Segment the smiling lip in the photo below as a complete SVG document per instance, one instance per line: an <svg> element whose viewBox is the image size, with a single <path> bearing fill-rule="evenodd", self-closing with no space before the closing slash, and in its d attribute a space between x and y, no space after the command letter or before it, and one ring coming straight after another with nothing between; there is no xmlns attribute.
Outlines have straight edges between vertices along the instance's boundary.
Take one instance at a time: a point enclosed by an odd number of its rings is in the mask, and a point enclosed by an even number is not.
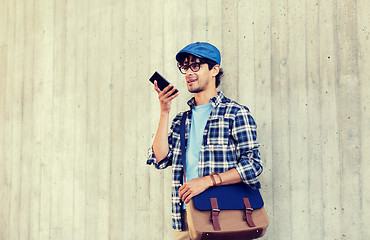
<svg viewBox="0 0 370 240"><path fill-rule="evenodd" d="M192 83L198 80L196 79L189 79L188 78L187 83Z"/></svg>

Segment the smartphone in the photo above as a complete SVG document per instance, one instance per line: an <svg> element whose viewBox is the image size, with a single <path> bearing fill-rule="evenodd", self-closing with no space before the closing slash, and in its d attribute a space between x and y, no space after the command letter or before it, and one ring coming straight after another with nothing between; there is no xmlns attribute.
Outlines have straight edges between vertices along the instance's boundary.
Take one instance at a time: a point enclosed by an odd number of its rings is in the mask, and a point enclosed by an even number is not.
<svg viewBox="0 0 370 240"><path fill-rule="evenodd" d="M149 81L153 83L154 85L154 81L157 81L157 84L160 90L163 91L163 89L169 85L170 83L162 76L156 71L150 78ZM172 95L178 92L177 88Z"/></svg>

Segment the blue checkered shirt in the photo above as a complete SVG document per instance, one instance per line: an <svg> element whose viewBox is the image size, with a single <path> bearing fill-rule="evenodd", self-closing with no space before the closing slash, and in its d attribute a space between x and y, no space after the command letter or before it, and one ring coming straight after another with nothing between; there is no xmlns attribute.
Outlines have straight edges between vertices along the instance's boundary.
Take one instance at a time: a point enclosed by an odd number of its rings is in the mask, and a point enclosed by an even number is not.
<svg viewBox="0 0 370 240"><path fill-rule="evenodd" d="M213 172L221 173L229 170L235 167L240 175L243 182L255 189L262 187L257 177L261 174L263 169L258 148L259 144L257 141L256 124L247 107L241 105L225 97L221 91L213 98L209 100L212 105L212 111L205 128L203 136L203 141L200 152L199 161L199 177L206 176ZM169 146L169 151L167 156L161 161L157 163L151 146L149 153L147 164L153 164L158 169L163 169L172 165L172 213L173 229L178 230L183 230L183 222L181 217L182 206L182 202L179 197L179 189L183 181L183 167L181 157L180 128L181 117L185 113L179 113L172 122L168 138ZM192 111L195 105L195 100L193 98L187 102L190 107L186 122L186 131L185 138L188 139L191 121Z"/></svg>

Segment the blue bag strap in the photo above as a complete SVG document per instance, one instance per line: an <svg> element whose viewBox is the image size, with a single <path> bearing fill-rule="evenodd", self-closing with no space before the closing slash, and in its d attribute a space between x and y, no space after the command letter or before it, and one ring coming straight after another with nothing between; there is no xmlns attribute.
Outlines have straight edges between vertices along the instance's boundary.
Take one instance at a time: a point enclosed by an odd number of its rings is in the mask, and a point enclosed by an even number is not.
<svg viewBox="0 0 370 240"><path fill-rule="evenodd" d="M181 156L184 172L184 180L185 178L186 171L185 173L186 165L186 148L185 131L185 125L187 117L187 112L184 112L184 113L181 119L180 129L180 133L181 149Z"/></svg>
<svg viewBox="0 0 370 240"><path fill-rule="evenodd" d="M184 112L184 113L181 119L180 128L180 133L181 151L181 158L183 166L183 182L187 181L186 180L186 149L185 130L185 125L187 117L187 112ZM184 219L185 219L184 215L184 211L181 211L181 217L183 225L184 226L185 226ZM181 205L183 205L186 203L182 202L181 201ZM183 208L182 206L181 208ZM185 230L184 228L183 230Z"/></svg>

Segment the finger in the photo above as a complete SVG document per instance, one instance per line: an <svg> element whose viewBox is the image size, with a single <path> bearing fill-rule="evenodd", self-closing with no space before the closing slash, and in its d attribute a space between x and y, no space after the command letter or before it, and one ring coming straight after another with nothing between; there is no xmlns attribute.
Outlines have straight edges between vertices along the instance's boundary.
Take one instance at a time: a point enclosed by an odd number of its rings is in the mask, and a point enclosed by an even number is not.
<svg viewBox="0 0 370 240"><path fill-rule="evenodd" d="M179 191L179 195L180 199L183 199L187 191L187 189L181 189L183 190Z"/></svg>
<svg viewBox="0 0 370 240"><path fill-rule="evenodd" d="M192 198L193 198L193 194L189 194L191 195L187 195L189 196L185 198L187 199L183 200L187 205L188 201L189 203Z"/></svg>
<svg viewBox="0 0 370 240"><path fill-rule="evenodd" d="M172 95L172 96L169 97L170 102L171 101L179 95L179 92L177 92L177 93Z"/></svg>
<svg viewBox="0 0 370 240"><path fill-rule="evenodd" d="M168 92L172 87L173 89L173 85L171 84L167 85L163 90L164 92Z"/></svg>
<svg viewBox="0 0 370 240"><path fill-rule="evenodd" d="M174 92L170 92L175 89L171 84L169 85L162 90L160 90L159 94L159 98L163 100L167 100L169 96L172 96L170 95Z"/></svg>
<svg viewBox="0 0 370 240"><path fill-rule="evenodd" d="M171 90L169 90L165 93L164 97L167 98L171 97L172 93L173 95L176 90L176 88L172 86L173 87L169 89Z"/></svg>
<svg viewBox="0 0 370 240"><path fill-rule="evenodd" d="M170 84L168 86L164 88L162 92L164 93L164 95L168 94L171 90L173 90L174 87Z"/></svg>
<svg viewBox="0 0 370 240"><path fill-rule="evenodd" d="M185 192L181 198L184 202L192 193L193 192L189 190ZM191 198L190 196L190 198L189 201Z"/></svg>
<svg viewBox="0 0 370 240"><path fill-rule="evenodd" d="M154 81L154 88L157 93L160 93L161 92L159 88L158 87L157 81Z"/></svg>
<svg viewBox="0 0 370 240"><path fill-rule="evenodd" d="M179 196L181 200L183 194L182 190L179 190Z"/></svg>
<svg viewBox="0 0 370 240"><path fill-rule="evenodd" d="M179 197L182 198L182 197L187 190L186 187L186 185L182 185L179 189Z"/></svg>

